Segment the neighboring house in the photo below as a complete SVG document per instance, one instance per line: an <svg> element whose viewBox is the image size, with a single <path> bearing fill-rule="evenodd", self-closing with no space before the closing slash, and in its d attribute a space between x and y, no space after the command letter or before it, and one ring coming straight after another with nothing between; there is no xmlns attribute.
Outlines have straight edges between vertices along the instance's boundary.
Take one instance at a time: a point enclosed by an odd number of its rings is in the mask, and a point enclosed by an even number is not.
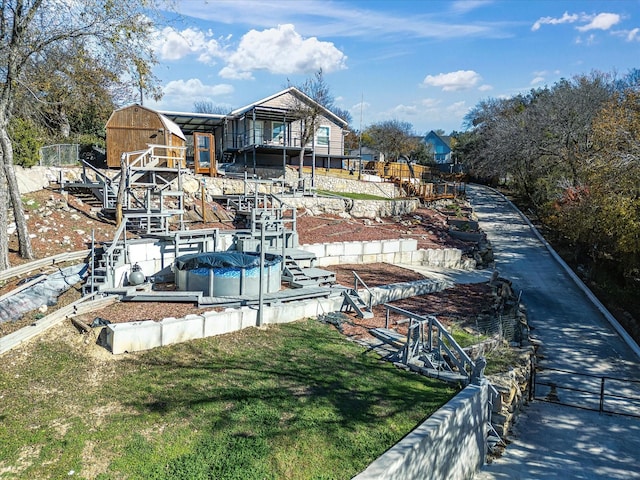
<svg viewBox="0 0 640 480"><path fill-rule="evenodd" d="M364 146L358 149L354 149L349 152L352 157L356 158L361 158L363 162L376 161L384 161L384 154L381 152L370 147Z"/></svg>
<svg viewBox="0 0 640 480"><path fill-rule="evenodd" d="M247 171L254 171L258 169L283 170L286 165L298 166L300 162L303 121L296 118L296 112L313 105L320 114L317 119L318 124L313 138L304 147L304 166L314 164L318 167L341 168L344 159L351 158L344 154L344 138L348 124L330 111L320 106L309 97L295 88L290 87L273 95L224 115L170 112L161 112L168 118L177 124L188 138L188 144L193 145L192 152L196 166L202 156L209 159L214 158L219 162L233 163Z"/></svg>
<svg viewBox="0 0 640 480"><path fill-rule="evenodd" d="M439 135L433 131L430 131L423 139L424 143L429 144L433 153L435 164L448 164L453 163L451 143L451 136Z"/></svg>

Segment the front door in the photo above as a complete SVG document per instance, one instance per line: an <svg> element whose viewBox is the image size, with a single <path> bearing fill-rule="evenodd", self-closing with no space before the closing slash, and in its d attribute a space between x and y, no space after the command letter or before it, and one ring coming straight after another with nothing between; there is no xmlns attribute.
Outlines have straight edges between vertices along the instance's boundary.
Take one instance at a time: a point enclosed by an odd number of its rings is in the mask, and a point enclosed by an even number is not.
<svg viewBox="0 0 640 480"><path fill-rule="evenodd" d="M194 132L194 169L196 174L207 174L211 176L216 176L215 141L213 134L207 133L200 133Z"/></svg>

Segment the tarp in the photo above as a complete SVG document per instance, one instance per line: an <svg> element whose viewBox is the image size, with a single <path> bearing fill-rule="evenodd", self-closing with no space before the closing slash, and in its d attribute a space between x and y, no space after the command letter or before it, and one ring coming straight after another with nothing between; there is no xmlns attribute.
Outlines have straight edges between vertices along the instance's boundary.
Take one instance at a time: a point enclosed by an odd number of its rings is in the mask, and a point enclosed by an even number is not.
<svg viewBox="0 0 640 480"><path fill-rule="evenodd" d="M44 305L51 306L56 304L58 296L67 290L72 286L80 282L87 272L88 265L83 263L64 268L53 274L49 275L42 281L33 285L28 288L0 301L0 323L17 320L30 311L37 309Z"/></svg>
<svg viewBox="0 0 640 480"><path fill-rule="evenodd" d="M189 254L181 256L175 259L175 265L178 270L186 270L228 268L254 268L260 266L260 254L241 252L204 252L206 253ZM274 254L265 254L265 268L281 262L282 257Z"/></svg>

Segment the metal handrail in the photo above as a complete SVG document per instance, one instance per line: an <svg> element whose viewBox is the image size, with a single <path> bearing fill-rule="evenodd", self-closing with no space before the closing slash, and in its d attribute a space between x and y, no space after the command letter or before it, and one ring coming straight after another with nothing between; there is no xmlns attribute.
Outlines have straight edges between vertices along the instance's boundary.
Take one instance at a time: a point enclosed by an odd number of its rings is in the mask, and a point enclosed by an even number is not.
<svg viewBox="0 0 640 480"><path fill-rule="evenodd" d="M355 271L352 271L352 272L354 276L354 289L357 293L358 289L358 282L360 282L365 289L369 294L368 304L368 308L371 310L373 305L373 301L374 293Z"/></svg>
<svg viewBox="0 0 640 480"><path fill-rule="evenodd" d="M444 349L461 374L465 374L469 379L475 367L475 364L442 324L432 315L425 316L416 314L407 310L387 304L384 304L387 314L387 329L388 327L388 316L390 311L400 314L409 318L411 322L408 330L406 348L409 348L410 335L416 324L422 324L427 323L427 349L430 353L435 350L439 352ZM433 339L433 330L435 328L437 333L436 337L437 341L435 345ZM443 336L447 341L446 343L442 340ZM421 335L423 334L424 330L422 330Z"/></svg>
<svg viewBox="0 0 640 480"><path fill-rule="evenodd" d="M540 381L536 372L532 377L532 391L539 385L551 387L559 390L589 394L589 398L598 399L598 408L593 408L573 402L564 402L556 399L553 403L557 403L587 410L596 411L603 413L635 417L640 417L640 397L614 393L607 393L606 385L607 381L620 383L640 387L640 380L636 380L625 378L572 371L544 366L546 367L537 367L543 371L564 373L572 376L581 377L586 377L595 380L598 385L592 385L593 389L587 389L588 385L581 388L565 385L559 385L558 382L546 381ZM605 402L606 398L622 401L628 405L638 404L637 413L606 409ZM534 398L539 399L534 392ZM635 394L636 389L633 390Z"/></svg>

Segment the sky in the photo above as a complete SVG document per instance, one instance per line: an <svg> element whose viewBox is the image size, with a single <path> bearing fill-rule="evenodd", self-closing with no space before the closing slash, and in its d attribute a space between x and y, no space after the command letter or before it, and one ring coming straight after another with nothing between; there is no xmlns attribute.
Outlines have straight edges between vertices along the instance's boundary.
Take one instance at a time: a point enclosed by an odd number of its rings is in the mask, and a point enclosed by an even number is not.
<svg viewBox="0 0 640 480"><path fill-rule="evenodd" d="M177 0L177 13L164 12L167 23L156 31L154 46L159 62L153 72L161 80L164 96L158 103L145 98L144 105L163 111L193 112L196 101L207 101L228 111L251 104L291 86L299 86L321 69L336 106L351 113L351 129L360 130L378 122L394 120L410 123L417 135L440 129L447 133L465 130L464 115L481 101L490 98L505 98L553 84L559 80L597 71L623 76L640 65L640 0L475 0L453 1L412 0L259 0Z"/></svg>

